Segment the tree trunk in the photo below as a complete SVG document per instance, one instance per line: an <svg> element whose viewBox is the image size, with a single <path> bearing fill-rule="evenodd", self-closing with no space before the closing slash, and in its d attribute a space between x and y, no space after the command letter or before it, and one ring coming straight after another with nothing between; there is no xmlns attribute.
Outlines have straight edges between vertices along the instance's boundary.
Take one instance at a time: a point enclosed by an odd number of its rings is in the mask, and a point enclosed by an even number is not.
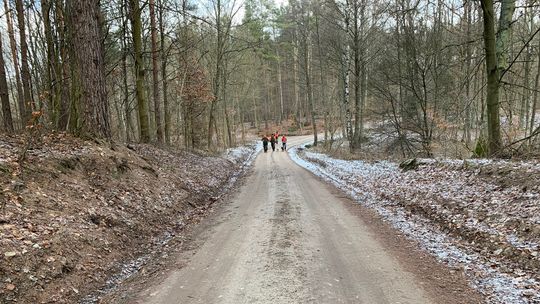
<svg viewBox="0 0 540 304"><path fill-rule="evenodd" d="M240 100L237 100L238 102L238 106L239 116L241 127L241 131L242 145L246 144L245 143L246 137L245 123L244 116L244 108ZM238 97L236 98L238 99Z"/></svg>
<svg viewBox="0 0 540 304"><path fill-rule="evenodd" d="M270 97L269 84L269 78L266 73L267 68L266 67L263 62L261 65L263 72L264 86L265 90L264 115L265 131L268 132L269 130L269 125L268 121L270 114L270 109L269 105L271 101Z"/></svg>
<svg viewBox="0 0 540 304"><path fill-rule="evenodd" d="M535 83L531 108L531 118L529 124L529 136L532 136L535 130L536 110L537 110L538 100L538 94L540 87L540 51L538 53L537 68L537 72L535 78ZM538 50L540 50L540 39L538 41Z"/></svg>
<svg viewBox="0 0 540 304"><path fill-rule="evenodd" d="M52 33L50 17L51 3L49 0L42 0L41 5L45 38L47 50L46 82L48 93L44 95L48 98L48 107L52 125L56 128L58 127L58 106L60 102L60 95L57 89L58 86L56 78L57 74L57 66L55 48Z"/></svg>
<svg viewBox="0 0 540 304"><path fill-rule="evenodd" d="M463 5L465 5L466 32L466 40L465 61L464 61L466 73L466 78L470 77L472 62L472 57L471 46L469 42L471 40L472 8L472 2L469 1ZM464 108L465 115L464 132L464 140L467 147L471 143L472 114L472 103L470 91L470 81L466 81Z"/></svg>
<svg viewBox="0 0 540 304"><path fill-rule="evenodd" d="M259 121L258 116L257 105L255 95L255 90L252 90L252 99L253 105L254 123L256 128L259 129Z"/></svg>
<svg viewBox="0 0 540 304"><path fill-rule="evenodd" d="M126 142L131 142L131 132L135 133L132 119L129 93L128 78L127 59L128 55L127 40L128 40L127 33L127 25L129 17L128 18L129 13L126 8L127 4L126 0L122 0L122 11L124 15L122 19L122 63L123 85L123 103L124 109L126 137L125 138Z"/></svg>
<svg viewBox="0 0 540 304"><path fill-rule="evenodd" d="M32 100L31 106L31 111L39 111L43 110L43 106L41 98L34 99L33 92L43 92L42 85L43 87L43 77L40 76L44 73L41 69L41 60L38 56L37 52L38 49L36 45L36 35L32 25L32 16L37 13L31 5L27 5L27 9L25 13L25 18L26 26L28 33L27 37L28 41L28 61L29 67L32 67L32 69L29 68L30 76L30 92ZM44 111L43 114L47 114Z"/></svg>
<svg viewBox="0 0 540 304"><path fill-rule="evenodd" d="M359 128L360 118L361 96L360 92L361 70L361 65L360 50L361 46L359 30L359 15L360 5L359 1L353 1L353 29L352 29L354 65L354 131L351 144L350 145L351 151L357 151L360 147L360 130Z"/></svg>
<svg viewBox="0 0 540 304"><path fill-rule="evenodd" d="M216 68L214 76L214 84L213 89L214 97L210 104L210 112L208 120L208 132L207 145L209 150L212 146L212 139L214 135L212 127L216 125L215 111L216 105L219 102L221 90L221 67L223 40L223 34L221 31L221 0L217 0L216 9L216 37L217 41L216 48ZM217 132L215 136L218 136Z"/></svg>
<svg viewBox="0 0 540 304"><path fill-rule="evenodd" d="M152 71L153 93L154 106L156 126L157 142L162 144L163 140L163 127L161 119L160 99L159 94L158 59L159 53L157 47L157 29L155 11L155 0L150 0L149 3L150 12L151 32L152 59Z"/></svg>
<svg viewBox="0 0 540 304"><path fill-rule="evenodd" d="M495 155L501 147L500 117L499 116L499 72L497 59L495 35L494 16L493 0L481 0L481 5L483 13L483 22L484 26L483 35L486 59L487 85L487 97L486 101L487 105L488 137L488 154L491 156Z"/></svg>
<svg viewBox="0 0 540 304"><path fill-rule="evenodd" d="M523 98L521 106L520 121L522 129L527 133L529 124L530 115L531 91L530 85L531 85L531 63L533 52L530 43L526 44L525 70L525 74L523 88ZM529 22L528 23L528 34L531 35L534 28L534 16L533 9L525 6L525 23ZM534 0L530 0L526 2L531 6L534 4Z"/></svg>
<svg viewBox="0 0 540 304"><path fill-rule="evenodd" d="M55 9L58 34L59 44L58 57L62 64L57 62L58 85L58 88L60 96L60 104L57 105L58 121L58 130L68 130L70 122L70 108L73 103L73 98L70 98L70 93L73 89L75 80L70 77L70 64L65 63L69 60L69 55L68 44L69 40L64 19L63 4L63 0L55 0Z"/></svg>
<svg viewBox="0 0 540 304"><path fill-rule="evenodd" d="M144 64L142 54L142 33L141 12L138 0L129 0L132 30L135 64L136 92L137 104L140 128L140 141L147 144L150 140L149 120L148 113L148 103L145 92L145 75Z"/></svg>
<svg viewBox="0 0 540 304"><path fill-rule="evenodd" d="M345 114L345 134L351 146L353 138L352 127L352 117L349 103L350 99L350 45L348 39L350 28L350 9L348 4L346 4L345 11L345 35L346 39L344 48L343 61L343 81L344 85L343 92L343 107Z"/></svg>
<svg viewBox="0 0 540 304"><path fill-rule="evenodd" d="M207 146L209 150L212 144L213 132L213 127L217 127L215 120L215 111L216 105L220 99L221 88L222 66L223 52L224 42L222 30L221 10L222 10L221 4L221 0L217 0L216 7L216 34L217 38L216 51L216 66L214 78L214 84L213 88L214 98L211 102L210 108L209 119L208 135L207 140Z"/></svg>
<svg viewBox="0 0 540 304"><path fill-rule="evenodd" d="M283 83L282 78L281 59L279 47L279 43L277 39L275 27L273 25L272 29L273 35L275 41L276 61L277 75L278 77L277 82L278 80L279 98L279 116L278 123L281 124L284 119L284 104Z"/></svg>
<svg viewBox="0 0 540 304"><path fill-rule="evenodd" d="M315 23L316 29L317 45L319 61L320 84L319 93L320 102L323 109L324 131L324 145L327 146L329 142L328 139L328 117L330 105L327 104L325 91L327 90L324 74L323 61L323 57L321 45L320 29L319 22L320 14L319 7L322 3L316 3L317 9L315 13Z"/></svg>
<svg viewBox="0 0 540 304"><path fill-rule="evenodd" d="M170 134L171 120L171 116L169 106L168 93L167 66L167 54L165 48L165 34L163 17L164 11L162 0L159 0L159 17L160 37L161 59L162 86L163 91L164 121L164 126L165 144L171 144Z"/></svg>
<svg viewBox="0 0 540 304"><path fill-rule="evenodd" d="M28 47L26 39L26 31L24 11L23 4L23 0L15 0L19 30L19 39L21 51L21 73L23 92L23 108L20 110L22 114L23 126L27 123L30 118L31 112L34 108L34 105L31 88L31 77L28 62Z"/></svg>
<svg viewBox="0 0 540 304"><path fill-rule="evenodd" d="M528 126L529 113L530 101L530 62L532 58L530 48L527 44L526 49L525 62L523 83L522 94L520 109L520 127L526 131Z"/></svg>
<svg viewBox="0 0 540 304"><path fill-rule="evenodd" d="M73 37L74 49L82 87L81 102L83 109L82 130L84 135L90 135L109 139L112 137L109 119L109 109L105 81L104 50L100 19L101 19L100 0L72 0L68 3L71 5L72 20L74 33Z"/></svg>
<svg viewBox="0 0 540 304"><path fill-rule="evenodd" d="M15 78L17 93L17 103L19 110L19 118L21 121L21 127L24 127L24 114L25 108L23 90L21 80L19 62L17 53L17 43L15 37L13 24L11 16L11 9L8 4L8 0L4 0L4 7L6 18L8 33L10 44L11 53L15 72Z"/></svg>
<svg viewBox="0 0 540 304"><path fill-rule="evenodd" d="M280 110L279 123L280 125L285 118L284 115L284 101L282 80L281 63L281 59L279 51L279 46L276 47L277 61L278 81L280 97Z"/></svg>
<svg viewBox="0 0 540 304"><path fill-rule="evenodd" d="M354 27L352 35L354 42L354 46L353 53L354 51L355 83L354 81L355 89L355 112L354 133L351 148L354 150L358 150L361 146L363 127L363 107L365 100L366 92L366 74L365 51L365 45L363 41L365 14L365 9L366 5L365 1L354 1L353 13L354 19Z"/></svg>
<svg viewBox="0 0 540 304"><path fill-rule="evenodd" d="M298 36L297 30L295 30L295 42L293 46L293 61L294 59L293 67L294 77L295 111L295 117L296 123L299 128L301 133L303 128L301 116L301 104L299 94L299 90L298 55L298 40L297 36Z"/></svg>
<svg viewBox="0 0 540 304"><path fill-rule="evenodd" d="M4 129L9 132L13 132L14 130L10 104L9 98L7 78L6 77L5 62L3 56L3 52L2 39L0 35L0 100L2 105L3 123Z"/></svg>
<svg viewBox="0 0 540 304"><path fill-rule="evenodd" d="M232 134L231 125L228 108L228 98L226 89L227 87L227 78L225 73L222 78L223 83L222 88L223 94L222 92L223 108L225 124L225 128L227 144L228 148L233 146L233 141ZM227 67L225 64L225 69L226 71Z"/></svg>
<svg viewBox="0 0 540 304"><path fill-rule="evenodd" d="M308 106L310 113L311 121L313 130L313 134L314 140L313 145L317 147L318 140L317 127L315 117L315 113L313 97L313 92L311 80L310 61L310 43L309 34L310 36L309 27L309 21L306 21L304 25L304 31L305 31L303 39L304 55L304 67L305 71L306 91L307 96ZM306 11L306 20L309 20L309 11Z"/></svg>
<svg viewBox="0 0 540 304"><path fill-rule="evenodd" d="M497 67L499 71L499 77L504 76L504 71L507 67L507 62L509 38L511 31L511 27L512 19L515 9L515 0L502 0L500 16L499 21L499 28L497 34L496 41L496 45Z"/></svg>

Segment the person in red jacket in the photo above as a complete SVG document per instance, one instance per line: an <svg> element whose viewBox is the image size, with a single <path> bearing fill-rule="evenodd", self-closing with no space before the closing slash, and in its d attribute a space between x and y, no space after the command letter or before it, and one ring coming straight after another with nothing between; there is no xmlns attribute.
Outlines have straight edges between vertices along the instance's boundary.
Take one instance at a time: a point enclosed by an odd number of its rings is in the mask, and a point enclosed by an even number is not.
<svg viewBox="0 0 540 304"><path fill-rule="evenodd" d="M282 148L281 146L282 151L285 151L286 149L287 139L285 135L282 135L281 142L282 140Z"/></svg>

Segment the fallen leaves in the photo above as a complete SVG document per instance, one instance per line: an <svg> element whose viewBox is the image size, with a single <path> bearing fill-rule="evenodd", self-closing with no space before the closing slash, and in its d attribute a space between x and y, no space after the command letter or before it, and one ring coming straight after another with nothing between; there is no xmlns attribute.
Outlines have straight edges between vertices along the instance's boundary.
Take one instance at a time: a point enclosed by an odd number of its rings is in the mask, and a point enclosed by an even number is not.
<svg viewBox="0 0 540 304"><path fill-rule="evenodd" d="M13 257L17 255L17 252L13 251L7 251L9 252L5 252L4 255L4 256L8 258Z"/></svg>
<svg viewBox="0 0 540 304"><path fill-rule="evenodd" d="M117 145L114 150L105 145L82 141L64 134L43 136L41 146L28 150L23 166L17 163L18 153L24 142L20 137L0 135L0 189L5 189L0 196L6 203L0 222L0 299L29 303L54 302L61 303L74 303L88 292L101 286L110 275L120 270L123 263L147 251L153 246L154 238L168 231L173 231L199 219L237 176L239 169L252 156L253 148L227 151L223 156L203 156L183 151L168 151L148 145L131 145L131 149Z"/></svg>

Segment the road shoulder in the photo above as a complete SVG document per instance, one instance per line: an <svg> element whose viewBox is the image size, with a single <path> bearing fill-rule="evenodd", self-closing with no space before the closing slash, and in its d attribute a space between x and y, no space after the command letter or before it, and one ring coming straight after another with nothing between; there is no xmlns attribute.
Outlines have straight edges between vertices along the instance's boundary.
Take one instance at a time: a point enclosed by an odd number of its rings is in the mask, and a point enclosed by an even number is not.
<svg viewBox="0 0 540 304"><path fill-rule="evenodd" d="M400 265L407 271L411 273L427 294L435 303L444 304L463 304L484 303L483 296L477 291L470 286L461 269L451 269L436 260L433 256L421 249L416 241L409 239L398 230L392 227L389 223L384 221L374 210L357 203L353 200L343 191L307 170L302 168L312 175L327 187L329 191L333 193L350 213L359 218L370 229L370 233L390 255L395 257Z"/></svg>

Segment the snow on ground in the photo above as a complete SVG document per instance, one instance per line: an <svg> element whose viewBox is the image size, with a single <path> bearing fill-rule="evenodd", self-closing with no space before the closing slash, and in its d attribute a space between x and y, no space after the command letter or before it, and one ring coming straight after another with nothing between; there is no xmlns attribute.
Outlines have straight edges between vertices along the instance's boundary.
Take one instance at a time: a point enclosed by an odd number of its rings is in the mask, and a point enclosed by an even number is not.
<svg viewBox="0 0 540 304"><path fill-rule="evenodd" d="M228 149L223 153L223 157L229 160L234 163L243 162L244 165L250 165L253 161L258 153L263 149L259 144L255 141L246 145Z"/></svg>
<svg viewBox="0 0 540 304"><path fill-rule="evenodd" d="M236 171L231 177L227 185L227 191L234 186L235 183L245 172L251 165L255 159L257 155L262 149L257 143L256 141L251 143L243 146L239 146L234 148L230 148L225 151L222 156L230 161L235 164L240 164L240 170Z"/></svg>
<svg viewBox="0 0 540 304"><path fill-rule="evenodd" d="M445 161L421 160L422 166L416 171L401 172L398 164L386 161L370 163L358 160L352 161L335 159L323 154L310 151L303 146L290 148L290 156L295 162L345 191L358 202L376 210L381 216L440 260L453 268L464 271L471 280L471 284L485 295L487 303L540 303L540 268L539 253L540 227L540 183L536 182L540 172L540 165L536 163L517 163L498 161ZM519 176L524 177L523 181L519 181ZM508 178L497 178L502 175Z"/></svg>

